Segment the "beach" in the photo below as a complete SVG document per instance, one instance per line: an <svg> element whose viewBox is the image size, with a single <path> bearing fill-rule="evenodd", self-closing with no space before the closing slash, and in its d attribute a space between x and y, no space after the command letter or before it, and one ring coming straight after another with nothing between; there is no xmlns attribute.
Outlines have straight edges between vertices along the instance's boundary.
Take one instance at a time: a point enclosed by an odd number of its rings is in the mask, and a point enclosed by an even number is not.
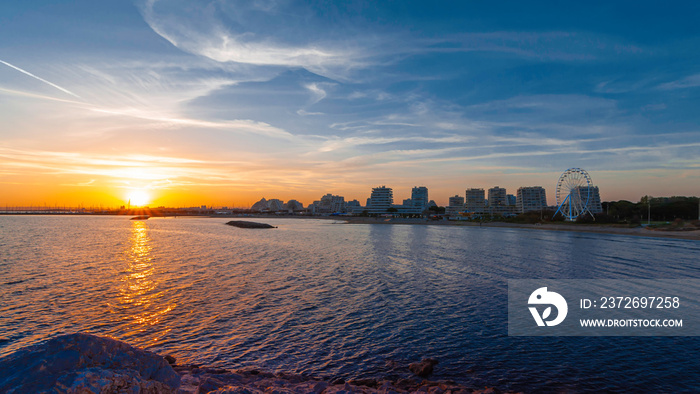
<svg viewBox="0 0 700 394"><path fill-rule="evenodd" d="M469 221L435 220L412 218L398 218L344 217L314 216L284 217L261 215L256 215L260 219L270 218L279 219L313 219L334 221L338 224L373 224L396 225L420 225L443 226L496 228L516 228L520 229L577 232L650 237L695 240L700 240L700 230L688 231L659 230L640 226L632 227L622 224L579 224L559 222L530 224L499 222L481 222Z"/></svg>

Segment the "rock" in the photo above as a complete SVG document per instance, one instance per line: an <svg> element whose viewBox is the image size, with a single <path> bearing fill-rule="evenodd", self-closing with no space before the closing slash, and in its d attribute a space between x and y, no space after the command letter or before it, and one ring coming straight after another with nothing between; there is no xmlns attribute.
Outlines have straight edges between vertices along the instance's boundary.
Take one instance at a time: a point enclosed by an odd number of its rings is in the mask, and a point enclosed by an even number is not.
<svg viewBox="0 0 700 394"><path fill-rule="evenodd" d="M238 221L230 221L226 223L228 225L237 227L242 228L276 228L276 227L265 223L261 223L246 221L242 221L236 220Z"/></svg>
<svg viewBox="0 0 700 394"><path fill-rule="evenodd" d="M201 379L200 380L197 393L209 393L217 390L227 385L220 380L212 377L207 376Z"/></svg>
<svg viewBox="0 0 700 394"><path fill-rule="evenodd" d="M433 373L433 369L434 365L438 364L437 360L431 358L427 358L418 363L411 363L409 366L409 370L417 376L422 377L427 377Z"/></svg>
<svg viewBox="0 0 700 394"><path fill-rule="evenodd" d="M357 386L363 386L372 388L376 388L378 384L376 380L374 379L369 378L366 378L362 379L354 379L348 382L351 384Z"/></svg>
<svg viewBox="0 0 700 394"><path fill-rule="evenodd" d="M174 365L176 364L176 360L173 356L169 355L165 355L167 356L164 356L165 361L169 363L167 364Z"/></svg>
<svg viewBox="0 0 700 394"><path fill-rule="evenodd" d="M54 392L78 392L83 393L120 392L172 393L180 386L180 377L162 357L154 353L136 348L117 340L82 333L58 336L38 345L22 348L0 360L0 393Z"/></svg>

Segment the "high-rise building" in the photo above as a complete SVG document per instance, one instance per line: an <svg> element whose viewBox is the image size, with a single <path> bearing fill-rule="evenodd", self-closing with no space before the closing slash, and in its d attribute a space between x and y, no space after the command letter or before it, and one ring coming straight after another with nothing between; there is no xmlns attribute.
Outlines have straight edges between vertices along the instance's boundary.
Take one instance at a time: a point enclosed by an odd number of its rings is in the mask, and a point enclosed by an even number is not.
<svg viewBox="0 0 700 394"><path fill-rule="evenodd" d="M517 191L516 203L518 212L521 213L532 211L540 211L547 208L546 194L544 188L540 186L535 186L531 187L520 187Z"/></svg>
<svg viewBox="0 0 700 394"><path fill-rule="evenodd" d="M485 212L486 203L485 198L485 193L484 189L470 188L472 189L466 189L466 196L465 211L473 213L481 213Z"/></svg>
<svg viewBox="0 0 700 394"><path fill-rule="evenodd" d="M464 210L464 197L458 195L452 196L454 197L449 197L448 202L448 206L446 207L445 214L448 216L455 216Z"/></svg>
<svg viewBox="0 0 700 394"><path fill-rule="evenodd" d="M507 212L507 196L506 189L496 186L489 189L488 192L488 207L487 211L492 214L502 214Z"/></svg>
<svg viewBox="0 0 700 394"><path fill-rule="evenodd" d="M516 196L511 194L507 194L507 205L510 206L516 206L517 201Z"/></svg>
<svg viewBox="0 0 700 394"><path fill-rule="evenodd" d="M596 186L582 186L578 187L580 195L584 201L587 195L588 198L587 210L594 214L603 212L601 200L599 192L599 188Z"/></svg>
<svg viewBox="0 0 700 394"><path fill-rule="evenodd" d="M331 208L332 212L337 213L342 213L346 211L346 203L343 196L339 196L333 195L335 196L332 196L331 204Z"/></svg>
<svg viewBox="0 0 700 394"><path fill-rule="evenodd" d="M448 202L448 206L453 207L463 207L464 205L464 197L458 196L460 195L456 195L454 196L449 198Z"/></svg>
<svg viewBox="0 0 700 394"><path fill-rule="evenodd" d="M384 186L372 188L372 190L369 203L367 209L369 213L374 213L378 214L382 213L386 213L388 209L392 207L393 201L393 193L392 188L388 188Z"/></svg>
<svg viewBox="0 0 700 394"><path fill-rule="evenodd" d="M428 208L429 199L428 196L428 191L427 187L423 186L416 186L412 188L411 201L411 206L415 208L421 212Z"/></svg>

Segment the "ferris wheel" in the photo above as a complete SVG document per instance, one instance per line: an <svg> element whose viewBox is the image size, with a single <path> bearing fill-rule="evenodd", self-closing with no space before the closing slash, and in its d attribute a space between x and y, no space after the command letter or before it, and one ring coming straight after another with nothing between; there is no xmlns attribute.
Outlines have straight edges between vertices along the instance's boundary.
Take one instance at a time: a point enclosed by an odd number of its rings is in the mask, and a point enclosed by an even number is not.
<svg viewBox="0 0 700 394"><path fill-rule="evenodd" d="M554 215L560 213L569 221L573 221L581 215L590 212L588 208L591 192L591 179L587 172L580 168L568 168L560 177L557 183L556 192L556 202L558 206L557 210Z"/></svg>

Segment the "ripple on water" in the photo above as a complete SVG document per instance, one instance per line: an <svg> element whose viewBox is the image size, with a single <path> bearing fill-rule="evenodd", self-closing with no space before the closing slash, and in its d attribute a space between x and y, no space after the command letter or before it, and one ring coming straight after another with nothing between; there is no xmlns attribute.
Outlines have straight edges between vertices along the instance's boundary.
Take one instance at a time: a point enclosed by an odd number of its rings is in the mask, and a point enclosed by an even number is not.
<svg viewBox="0 0 700 394"><path fill-rule="evenodd" d="M233 368L252 366L324 376L407 376L405 364L430 355L440 360L435 379L451 379L477 387L489 386L528 391L657 391L697 391L700 387L700 344L697 338L531 338L507 337L507 278L659 278L700 277L700 247L697 242L561 232L433 226L337 225L311 220L269 220L279 229L263 232L226 227L224 219L181 218L134 221L119 217L0 217L0 237L3 246L18 251L0 260L0 356L58 333L81 331L110 335L190 362Z"/></svg>

